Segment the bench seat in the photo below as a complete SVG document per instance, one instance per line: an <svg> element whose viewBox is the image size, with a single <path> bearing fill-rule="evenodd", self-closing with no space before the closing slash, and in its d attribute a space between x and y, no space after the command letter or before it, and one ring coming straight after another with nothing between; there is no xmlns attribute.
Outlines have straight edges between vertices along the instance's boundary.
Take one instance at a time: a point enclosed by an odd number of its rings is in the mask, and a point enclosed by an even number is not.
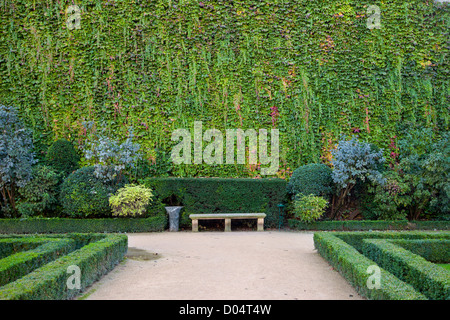
<svg viewBox="0 0 450 320"><path fill-rule="evenodd" d="M198 220L211 219L225 219L225 231L227 232L231 231L231 219L258 219L257 226L257 231L264 231L264 219L267 215L264 213L207 213L205 214L192 214L188 216L192 219L192 231L197 233L198 229Z"/></svg>

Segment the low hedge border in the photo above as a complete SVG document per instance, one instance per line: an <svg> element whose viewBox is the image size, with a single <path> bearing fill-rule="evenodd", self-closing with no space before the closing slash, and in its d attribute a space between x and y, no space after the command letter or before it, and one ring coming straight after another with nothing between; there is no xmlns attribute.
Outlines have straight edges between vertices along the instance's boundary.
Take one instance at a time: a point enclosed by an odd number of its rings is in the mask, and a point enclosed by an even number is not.
<svg viewBox="0 0 450 320"><path fill-rule="evenodd" d="M418 221L396 220L392 221L376 220L362 220L334 221L336 220L328 221L320 221L309 223L302 222L295 219L288 219L288 225L291 229L298 230L332 231L355 231L360 230L364 231L373 230L450 230L450 221Z"/></svg>
<svg viewBox="0 0 450 320"><path fill-rule="evenodd" d="M7 234L18 233L16 234L49 233L88 233L92 232L96 233L101 232L111 233L128 232L151 232L162 231L166 228L168 221L167 216L161 216L146 218L98 218L86 219L64 218L38 218L16 219L0 219L0 233Z"/></svg>
<svg viewBox="0 0 450 320"><path fill-rule="evenodd" d="M75 297L95 281L108 272L117 264L122 260L127 251L128 243L127 235L115 234L109 235L94 235L98 240L87 244L79 249L72 252L37 269L21 278L0 288L0 300L57 300L70 299ZM67 281L70 274L68 274L68 267L73 265L78 266L81 271L81 284L80 289L69 289L67 285ZM74 237L83 238L79 234ZM65 236L72 238L69 234ZM92 235L87 235L93 239Z"/></svg>
<svg viewBox="0 0 450 320"><path fill-rule="evenodd" d="M369 267L378 265L377 264L359 252L353 247L338 237L331 233L325 232L318 232L314 234L314 243L315 247L321 256L329 262L356 290L360 294L368 299L377 300L427 300L427 297L414 289L414 287L396 277L381 267L380 272L381 285L379 289L373 288L371 290L367 284L370 274L368 273Z"/></svg>
<svg viewBox="0 0 450 320"><path fill-rule="evenodd" d="M10 255L23 251L31 250L45 243L45 241L41 239L25 239L19 238L15 239L9 238L0 238L0 260Z"/></svg>
<svg viewBox="0 0 450 320"><path fill-rule="evenodd" d="M450 232L446 231L416 231L398 231L394 232L388 231L375 231L369 232L365 231L343 232L336 232L333 234L346 242L357 250L362 254L362 247L364 239L384 239L401 240L399 239L408 240L418 240L441 239L445 240L450 239Z"/></svg>
<svg viewBox="0 0 450 320"><path fill-rule="evenodd" d="M56 259L63 255L67 254L75 249L75 241L72 239L65 238L67 239L46 239L47 242L31 250L18 252L0 260L0 287L19 278L44 265L47 263Z"/></svg>
<svg viewBox="0 0 450 320"><path fill-rule="evenodd" d="M424 258L424 259L433 263L450 263L450 240L437 239L417 240L407 240L399 239L390 241L398 245L399 245L405 249Z"/></svg>
<svg viewBox="0 0 450 320"><path fill-rule="evenodd" d="M426 260L422 257L407 250L389 240L381 239L363 239L362 250L365 256L373 260L381 267L387 270L402 280L412 285L418 291L426 295L429 299L438 300L450 299L450 271L443 268L436 268L436 265Z"/></svg>

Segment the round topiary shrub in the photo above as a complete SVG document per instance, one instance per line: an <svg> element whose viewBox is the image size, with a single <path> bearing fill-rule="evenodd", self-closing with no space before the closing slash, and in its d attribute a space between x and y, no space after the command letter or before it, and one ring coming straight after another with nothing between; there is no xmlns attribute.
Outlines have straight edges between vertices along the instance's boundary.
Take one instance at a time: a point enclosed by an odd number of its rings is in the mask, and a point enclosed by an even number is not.
<svg viewBox="0 0 450 320"><path fill-rule="evenodd" d="M66 177L73 172L79 168L80 157L77 152L73 144L65 139L59 139L52 144L49 148L46 155L46 160L47 164L54 168L56 171Z"/></svg>
<svg viewBox="0 0 450 320"><path fill-rule="evenodd" d="M105 217L111 215L111 209L109 205L109 197L115 193L123 184L116 181L108 183L94 175L94 166L80 168L68 176L61 185L60 198L60 202L63 208L63 212L70 217Z"/></svg>
<svg viewBox="0 0 450 320"><path fill-rule="evenodd" d="M324 164L316 164L314 163L301 166L294 171L287 186L287 191L293 198L296 194L322 196L326 198L333 192L332 169Z"/></svg>

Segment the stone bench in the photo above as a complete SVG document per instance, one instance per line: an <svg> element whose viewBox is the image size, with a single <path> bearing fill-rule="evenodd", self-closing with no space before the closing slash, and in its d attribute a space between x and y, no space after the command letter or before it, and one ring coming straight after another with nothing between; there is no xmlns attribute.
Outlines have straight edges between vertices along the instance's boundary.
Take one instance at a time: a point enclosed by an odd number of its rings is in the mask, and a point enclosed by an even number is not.
<svg viewBox="0 0 450 320"><path fill-rule="evenodd" d="M192 219L192 232L198 232L198 220L209 219L225 219L225 232L231 231L231 219L257 219L257 231L264 231L264 219L267 215L264 213L221 213L213 214L192 214L188 216Z"/></svg>

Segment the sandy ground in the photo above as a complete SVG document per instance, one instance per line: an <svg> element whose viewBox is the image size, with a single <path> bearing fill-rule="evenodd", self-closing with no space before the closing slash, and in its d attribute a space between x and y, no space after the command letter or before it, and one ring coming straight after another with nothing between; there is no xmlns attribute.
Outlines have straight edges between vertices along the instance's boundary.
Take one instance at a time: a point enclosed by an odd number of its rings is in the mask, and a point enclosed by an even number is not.
<svg viewBox="0 0 450 320"><path fill-rule="evenodd" d="M83 298L89 300L157 300L286 300L355 300L362 299L337 271L333 270L327 262L314 249L312 232L257 231L215 232L204 231L196 233L180 232L146 233L128 234L129 250L128 258L88 289Z"/></svg>

